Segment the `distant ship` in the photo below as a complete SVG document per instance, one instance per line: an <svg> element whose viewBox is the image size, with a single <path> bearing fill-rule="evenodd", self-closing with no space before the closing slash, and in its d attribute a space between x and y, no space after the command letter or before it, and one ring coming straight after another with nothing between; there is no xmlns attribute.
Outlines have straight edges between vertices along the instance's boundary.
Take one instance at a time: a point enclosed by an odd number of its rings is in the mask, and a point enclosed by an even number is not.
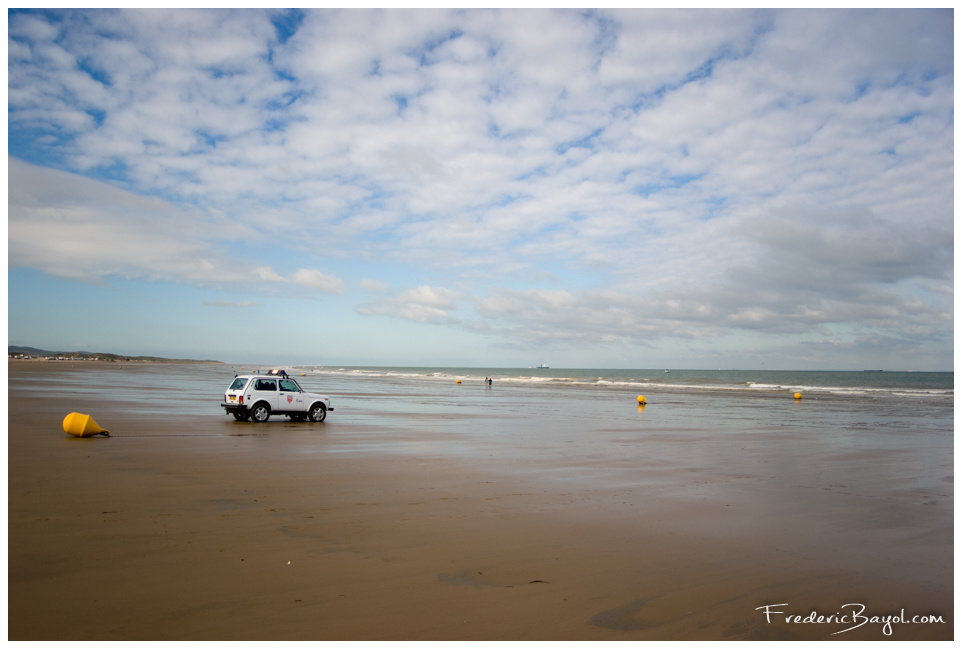
<svg viewBox="0 0 962 649"><path fill-rule="evenodd" d="M548 365L546 364L541 364L536 367L536 369L550 369Z"/></svg>

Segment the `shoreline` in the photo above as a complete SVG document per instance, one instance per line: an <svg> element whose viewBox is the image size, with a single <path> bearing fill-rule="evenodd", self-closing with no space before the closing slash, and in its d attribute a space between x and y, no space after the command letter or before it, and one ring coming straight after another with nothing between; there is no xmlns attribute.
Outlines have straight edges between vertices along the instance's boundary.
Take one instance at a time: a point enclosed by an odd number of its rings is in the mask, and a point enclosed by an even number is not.
<svg viewBox="0 0 962 649"><path fill-rule="evenodd" d="M8 370L18 370L22 371L35 368L54 369L106 369L121 368L125 366L144 366L159 365L163 366L178 365L194 366L199 365L228 365L220 361L212 360L186 360L172 359L164 360L158 359L104 360L68 359L49 359L45 358L29 359L16 359L8 358Z"/></svg>

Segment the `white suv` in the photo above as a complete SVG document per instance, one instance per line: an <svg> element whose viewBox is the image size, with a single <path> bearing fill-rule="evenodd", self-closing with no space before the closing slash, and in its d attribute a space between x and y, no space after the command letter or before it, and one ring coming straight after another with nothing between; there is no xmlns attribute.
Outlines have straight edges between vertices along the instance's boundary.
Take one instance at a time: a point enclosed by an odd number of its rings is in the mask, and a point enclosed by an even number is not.
<svg viewBox="0 0 962 649"><path fill-rule="evenodd" d="M314 422L324 422L328 411L333 410L327 396L303 391L295 380L287 376L267 375L238 375L225 392L224 401L221 405L227 414L231 414L239 421L251 419L255 422L266 422L272 414L287 415L294 421L303 421L309 418Z"/></svg>

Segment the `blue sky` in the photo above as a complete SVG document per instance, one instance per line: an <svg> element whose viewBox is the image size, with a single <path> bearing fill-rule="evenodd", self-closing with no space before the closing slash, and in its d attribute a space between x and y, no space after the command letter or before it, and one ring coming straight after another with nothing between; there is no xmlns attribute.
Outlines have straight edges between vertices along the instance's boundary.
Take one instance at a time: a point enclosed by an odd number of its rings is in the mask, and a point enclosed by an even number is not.
<svg viewBox="0 0 962 649"><path fill-rule="evenodd" d="M950 10L893 11L415 10L291 11L81 10L8 13L8 342L49 349L221 359L228 362L390 365L725 368L950 370L953 366L954 13Z"/></svg>

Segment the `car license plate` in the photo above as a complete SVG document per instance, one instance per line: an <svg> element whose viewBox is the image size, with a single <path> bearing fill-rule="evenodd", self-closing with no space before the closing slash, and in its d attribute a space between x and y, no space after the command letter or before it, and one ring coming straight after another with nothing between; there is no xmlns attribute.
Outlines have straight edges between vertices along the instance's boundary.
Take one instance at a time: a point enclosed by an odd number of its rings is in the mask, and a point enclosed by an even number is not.
<svg viewBox="0 0 962 649"><path fill-rule="evenodd" d="M230 401L236 401L236 396L232 395L229 398Z"/></svg>

